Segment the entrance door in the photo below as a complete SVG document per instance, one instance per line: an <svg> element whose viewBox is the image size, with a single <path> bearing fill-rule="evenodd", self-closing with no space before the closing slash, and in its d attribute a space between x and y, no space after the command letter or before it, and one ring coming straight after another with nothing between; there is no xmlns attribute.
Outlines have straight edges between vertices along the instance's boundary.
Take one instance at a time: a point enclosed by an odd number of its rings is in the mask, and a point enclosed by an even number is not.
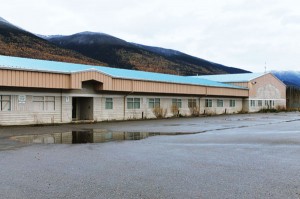
<svg viewBox="0 0 300 199"><path fill-rule="evenodd" d="M73 97L72 100L72 119L75 120L93 120L93 98L91 97Z"/></svg>
<svg viewBox="0 0 300 199"><path fill-rule="evenodd" d="M77 104L78 98L73 97L72 100L72 118L73 120L77 120Z"/></svg>
<svg viewBox="0 0 300 199"><path fill-rule="evenodd" d="M93 98L91 97L82 97L79 99L80 113L80 118L78 119L83 120L93 120Z"/></svg>

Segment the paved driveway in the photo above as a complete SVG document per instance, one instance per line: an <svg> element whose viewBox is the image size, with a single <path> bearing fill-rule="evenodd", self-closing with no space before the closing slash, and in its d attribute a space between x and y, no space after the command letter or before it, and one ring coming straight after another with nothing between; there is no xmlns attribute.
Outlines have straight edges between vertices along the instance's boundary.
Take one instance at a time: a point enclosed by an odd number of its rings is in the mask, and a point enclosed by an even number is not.
<svg viewBox="0 0 300 199"><path fill-rule="evenodd" d="M222 116L199 118L186 118L144 121L112 122L78 125L65 125L42 127L6 127L0 129L0 166L0 198L223 198L300 198L300 113L264 114L253 114ZM176 132L200 134L158 136L136 141L123 141L98 144L57 145L53 144L24 146L7 139L13 135L50 133L95 128L111 131L160 132L172 133Z"/></svg>

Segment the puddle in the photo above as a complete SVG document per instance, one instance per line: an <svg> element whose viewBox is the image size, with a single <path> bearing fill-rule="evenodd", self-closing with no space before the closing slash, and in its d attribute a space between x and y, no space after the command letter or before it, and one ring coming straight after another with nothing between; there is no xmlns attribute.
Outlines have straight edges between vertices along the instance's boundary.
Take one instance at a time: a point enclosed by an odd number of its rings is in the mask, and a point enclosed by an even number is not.
<svg viewBox="0 0 300 199"><path fill-rule="evenodd" d="M27 144L74 144L95 143L101 143L113 141L132 140L139 140L144 139L148 137L160 135L173 135L175 134L170 134L139 132L108 132L101 130L83 130L79 131L75 131L58 133L47 134L35 135L26 135L16 136L10 137L10 139L16 141Z"/></svg>

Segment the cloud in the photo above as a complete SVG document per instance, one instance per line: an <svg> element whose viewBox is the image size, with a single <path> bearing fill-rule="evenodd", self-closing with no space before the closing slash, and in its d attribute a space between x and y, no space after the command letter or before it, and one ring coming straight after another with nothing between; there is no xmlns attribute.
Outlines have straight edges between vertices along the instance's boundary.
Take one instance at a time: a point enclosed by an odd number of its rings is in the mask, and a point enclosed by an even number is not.
<svg viewBox="0 0 300 199"><path fill-rule="evenodd" d="M84 31L104 32L132 42L174 49L212 61L226 65L238 67L254 71L263 71L265 60L270 70L283 69L298 70L298 65L300 58L298 51L300 44L300 30L299 26L300 18L298 12L300 2L293 0L251 0L229 0L225 1L219 0L208 1L204 0L153 0L149 1L131 0L75 0L71 1L51 0L11 0L1 5L0 10L2 17L15 24L34 33L47 34L71 34Z"/></svg>

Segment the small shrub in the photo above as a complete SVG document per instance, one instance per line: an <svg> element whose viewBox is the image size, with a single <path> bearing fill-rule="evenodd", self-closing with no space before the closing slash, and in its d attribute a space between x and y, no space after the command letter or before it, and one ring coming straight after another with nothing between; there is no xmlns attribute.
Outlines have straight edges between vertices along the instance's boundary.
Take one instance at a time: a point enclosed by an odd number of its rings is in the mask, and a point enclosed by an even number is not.
<svg viewBox="0 0 300 199"><path fill-rule="evenodd" d="M279 104L276 108L279 112L283 112L287 111L286 107L284 106L280 106Z"/></svg>
<svg viewBox="0 0 300 199"><path fill-rule="evenodd" d="M285 112L288 110L283 106L278 106L275 108L264 108L259 111L261 113L276 113L281 112Z"/></svg>
<svg viewBox="0 0 300 199"><path fill-rule="evenodd" d="M246 114L250 112L243 110L242 110L237 112L239 113L237 114Z"/></svg>
<svg viewBox="0 0 300 199"><path fill-rule="evenodd" d="M190 108L190 115L195 117L199 117L200 115L200 110L198 106L194 107L190 107L189 110Z"/></svg>
<svg viewBox="0 0 300 199"><path fill-rule="evenodd" d="M156 118L165 118L167 113L167 110L159 107L156 107L152 109L152 111Z"/></svg>
<svg viewBox="0 0 300 199"><path fill-rule="evenodd" d="M208 109L205 109L203 115L210 116L216 115L216 113Z"/></svg>
<svg viewBox="0 0 300 199"><path fill-rule="evenodd" d="M177 116L178 118L179 114L179 109L177 105L172 105L171 107L171 111L173 115L173 116Z"/></svg>
<svg viewBox="0 0 300 199"><path fill-rule="evenodd" d="M275 113L279 112L277 109L273 108L263 108L257 112L262 113Z"/></svg>

